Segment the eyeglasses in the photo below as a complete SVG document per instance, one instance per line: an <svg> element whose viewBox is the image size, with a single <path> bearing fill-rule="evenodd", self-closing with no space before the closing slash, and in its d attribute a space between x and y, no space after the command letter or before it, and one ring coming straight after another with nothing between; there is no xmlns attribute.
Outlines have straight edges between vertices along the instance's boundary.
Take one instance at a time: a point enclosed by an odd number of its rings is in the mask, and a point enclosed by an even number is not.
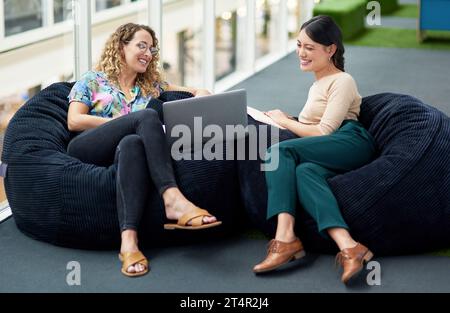
<svg viewBox="0 0 450 313"><path fill-rule="evenodd" d="M136 45L140 51L144 53L148 50L149 50L152 56L156 56L159 52L159 49L155 47L150 47L144 42L140 42ZM127 44L130 42L128 41L124 42Z"/></svg>
<svg viewBox="0 0 450 313"><path fill-rule="evenodd" d="M148 45L144 42L139 42L137 45L138 48L143 52L147 51L148 48L152 56L156 56L159 52L159 49L155 47L148 47Z"/></svg>

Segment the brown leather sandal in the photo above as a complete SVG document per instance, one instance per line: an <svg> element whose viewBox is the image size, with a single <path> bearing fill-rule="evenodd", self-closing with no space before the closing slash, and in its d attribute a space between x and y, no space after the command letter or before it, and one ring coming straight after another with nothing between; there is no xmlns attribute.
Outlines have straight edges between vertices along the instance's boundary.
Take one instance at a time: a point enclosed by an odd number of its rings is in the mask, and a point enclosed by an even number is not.
<svg viewBox="0 0 450 313"><path fill-rule="evenodd" d="M213 216L206 210L196 208L186 213L181 217L179 219L176 224L165 224L163 229L170 230L180 229L185 230L197 230L209 228L221 225L222 223L221 221L217 221L212 223L203 223L204 216L209 217ZM188 225L190 220L192 225Z"/></svg>
<svg viewBox="0 0 450 313"><path fill-rule="evenodd" d="M138 252L130 252L122 254L119 254L119 258L122 263L122 265L121 272L125 275L129 277L135 277L142 276L148 273L149 269L148 262L147 258L143 255L141 251L136 251ZM141 264L145 267L144 271L135 273L132 273L127 271L130 266L133 266L137 264Z"/></svg>

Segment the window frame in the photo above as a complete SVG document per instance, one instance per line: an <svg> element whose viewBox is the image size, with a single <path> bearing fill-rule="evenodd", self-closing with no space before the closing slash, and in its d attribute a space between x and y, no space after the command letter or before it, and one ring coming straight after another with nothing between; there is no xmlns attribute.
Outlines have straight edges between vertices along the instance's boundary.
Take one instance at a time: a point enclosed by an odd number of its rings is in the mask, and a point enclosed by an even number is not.
<svg viewBox="0 0 450 313"><path fill-rule="evenodd" d="M0 0L0 22L0 53L8 51L36 43L40 41L46 40L69 33L73 32L73 19L67 20L61 22L55 23L53 12L49 14L51 7L53 10L53 0L43 0L43 7L47 13L43 14L46 18L43 22L44 26L21 33L5 37L4 20L4 10L3 8L4 0ZM119 6L110 8L99 12L95 12L95 1L90 2L94 10L90 11L93 12L92 25L100 24L114 18L118 18L139 12L146 8L146 4L145 1L140 1L132 2L129 0L125 0L125 2ZM50 1L52 5L47 5Z"/></svg>

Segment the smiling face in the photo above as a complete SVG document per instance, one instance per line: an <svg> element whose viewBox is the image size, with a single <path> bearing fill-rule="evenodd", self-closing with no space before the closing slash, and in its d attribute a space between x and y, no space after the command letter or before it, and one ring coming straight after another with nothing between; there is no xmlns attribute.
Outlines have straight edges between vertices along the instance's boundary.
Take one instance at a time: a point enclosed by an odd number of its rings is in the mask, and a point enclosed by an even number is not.
<svg viewBox="0 0 450 313"><path fill-rule="evenodd" d="M313 41L306 33L304 28L299 34L297 38L297 54L299 58L300 62L300 67L302 71L309 72L320 72L324 69L330 66L330 59L333 55L336 50L335 44L328 47Z"/></svg>
<svg viewBox="0 0 450 313"><path fill-rule="evenodd" d="M136 32L132 40L127 43L123 46L123 56L128 69L134 72L139 73L145 73L149 65L152 60L152 54L150 50L153 46L153 39L150 33L142 29Z"/></svg>

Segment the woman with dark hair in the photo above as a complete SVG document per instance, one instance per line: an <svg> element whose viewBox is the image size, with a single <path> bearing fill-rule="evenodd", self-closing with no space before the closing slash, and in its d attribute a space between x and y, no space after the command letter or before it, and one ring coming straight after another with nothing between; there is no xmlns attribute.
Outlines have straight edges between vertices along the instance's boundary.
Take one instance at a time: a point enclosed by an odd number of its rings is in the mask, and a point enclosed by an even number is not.
<svg viewBox="0 0 450 313"><path fill-rule="evenodd" d="M288 262L303 257L305 253L301 242L294 232L297 198L301 205L316 221L321 235L333 238L340 250L336 258L343 268L342 281L345 283L363 268L364 261L368 261L374 256L369 249L352 238L349 232L349 228L343 218L336 200L327 182L329 177L361 167L372 160L376 150L373 138L358 121L360 111L361 99L354 78L344 71L344 50L341 31L334 21L329 16L317 16L303 24L298 36L297 49L301 70L314 73L315 81L310 89L307 101L297 120L279 110L265 112L275 122L296 134L301 138L282 142L269 148L267 152L267 160L279 157L279 167L274 171L266 171L266 181L268 189L267 219L277 216L277 229L275 237L270 243L266 259L254 267L253 272L258 273L271 271Z"/></svg>
<svg viewBox="0 0 450 313"><path fill-rule="evenodd" d="M117 165L116 183L118 216L122 239L119 257L122 262L122 273L127 276L140 276L146 274L149 269L148 260L139 249L137 231L148 201L148 191L153 184L157 189L164 203L166 218L178 222L165 224L164 228L169 230L178 229L197 230L217 226L222 223L207 211L196 206L183 195L177 185L170 155L161 123L156 112L145 108L152 97L157 98L164 91L187 91L197 96L210 94L207 90L190 88L173 85L163 81L158 67L159 55L158 41L153 30L148 26L129 23L121 26L111 35L105 45L102 55L95 71L89 71L74 85L69 96L68 130L82 132L69 143L68 154L84 162L102 166Z"/></svg>

